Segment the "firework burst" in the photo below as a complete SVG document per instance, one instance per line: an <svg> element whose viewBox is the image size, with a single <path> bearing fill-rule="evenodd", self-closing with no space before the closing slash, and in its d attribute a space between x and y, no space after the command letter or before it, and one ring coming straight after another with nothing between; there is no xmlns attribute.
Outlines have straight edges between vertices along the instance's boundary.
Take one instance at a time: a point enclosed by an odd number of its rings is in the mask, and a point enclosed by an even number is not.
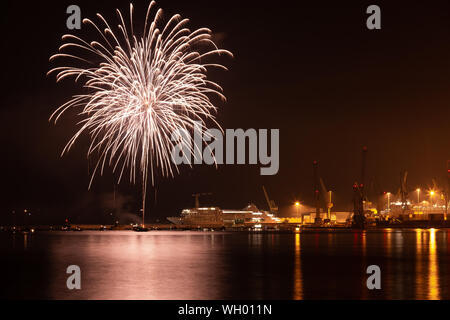
<svg viewBox="0 0 450 320"><path fill-rule="evenodd" d="M154 174L157 169L165 176L174 174L179 169L172 164L171 151L175 144L170 135L177 130L192 130L197 121L211 120L215 122L216 107L211 103L210 96L215 95L225 100L221 87L214 82L207 80L206 73L208 67L226 68L222 64L207 63L211 55L232 55L229 51L218 49L212 40L211 31L204 27L191 32L186 26L189 20L181 18L178 14L171 17L165 25L161 24L163 10L155 8L155 2L151 1L146 14L144 28L140 37L133 29L133 5L130 4L129 30L121 12L117 10L119 24L115 32L102 15L97 14L100 24L84 18L83 23L92 27L99 36L98 41L87 41L74 35L64 35L62 38L65 43L59 48L59 53L54 55L49 59L63 58L71 62L64 66L53 68L49 73L56 72L57 82L70 76L83 85L85 93L74 96L54 112L50 118L56 122L64 112L71 108L80 108L80 128L65 146L62 154L68 151L83 133L88 133L91 139L88 151L88 158L95 152L98 156L98 160L92 173L89 188L97 171L103 172L105 165L111 166L115 172L120 170L118 181L122 179L124 172L129 171L130 181L134 183L137 175L141 177L143 185L143 208L145 212L145 198L148 175L154 185Z"/></svg>

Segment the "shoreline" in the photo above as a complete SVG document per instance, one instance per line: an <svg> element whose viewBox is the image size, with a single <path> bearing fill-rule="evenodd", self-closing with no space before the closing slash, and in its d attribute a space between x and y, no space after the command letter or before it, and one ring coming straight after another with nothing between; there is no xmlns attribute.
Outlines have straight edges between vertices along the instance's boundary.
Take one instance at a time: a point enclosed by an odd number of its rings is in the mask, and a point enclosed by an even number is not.
<svg viewBox="0 0 450 320"><path fill-rule="evenodd" d="M235 232L283 233L331 233L354 232L385 230L402 230L425 229L450 229L450 221L436 223L436 221L423 221L419 223L402 223L390 225L378 226L368 226L363 229L344 226L334 226L328 227L309 225L300 226L296 224L270 225L264 226L260 229L256 229L251 226L237 226L229 227L213 225L198 226L192 225L179 225L171 224L149 223L145 225L148 231L195 231L212 232L216 231ZM33 233L37 231L58 232L104 231L135 231L133 225L113 225L91 224L75 224L71 225L43 225L21 226L0 226L0 232L27 233Z"/></svg>

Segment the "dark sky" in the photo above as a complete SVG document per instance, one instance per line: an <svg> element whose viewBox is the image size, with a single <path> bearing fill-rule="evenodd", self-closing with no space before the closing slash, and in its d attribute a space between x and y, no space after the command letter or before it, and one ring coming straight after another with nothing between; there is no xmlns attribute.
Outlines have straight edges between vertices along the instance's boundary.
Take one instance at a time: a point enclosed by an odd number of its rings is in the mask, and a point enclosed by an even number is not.
<svg viewBox="0 0 450 320"><path fill-rule="evenodd" d="M251 201L266 210L261 186L265 185L271 197L282 207L291 205L295 198L312 205L313 191L312 160L320 161L320 173L328 188L335 191L337 210L351 210L352 185L360 173L361 147L369 147L367 180L374 178L383 190L397 192L401 169L409 170L409 188L431 186L431 178L444 179L446 160L450 158L449 122L450 82L450 2L446 0L429 2L397 1L280 1L269 3L254 1L161 1L157 4L165 10L165 18L176 13L191 19L191 28L207 26L222 36L220 46L233 52L235 58L221 61L229 67L229 72L215 72L211 76L223 86L229 102L219 105L218 119L223 128L280 128L280 170L277 176L259 176L259 166L234 166L182 168L181 175L171 178L157 177L157 200L151 199L150 220L178 214L181 208L193 206L192 192L213 192L212 196L202 199L205 204L229 208L241 208ZM55 85L55 76L45 76L51 65L48 60L61 44L61 36L66 33L66 9L73 1L6 1L1 10L2 79L1 130L2 200L0 206L2 220L8 220L12 210L32 209L38 221L63 219L68 216L79 221L102 221L110 209L113 179L109 171L102 177L97 177L91 191L87 190L89 180L86 156L88 138L82 139L70 153L60 159L60 154L66 142L75 132L77 119L70 113L55 126L47 121L53 110L81 90L69 80ZM100 11L110 21L115 21L115 7L127 12L129 1L80 1L73 2L81 7L83 17L93 18ZM140 199L140 186L132 186L126 181L118 187L122 213L136 214ZM382 30L371 31L366 28L366 7L377 3L382 9ZM135 1L135 21L144 21L147 1ZM74 33L90 38L93 34L84 28Z"/></svg>

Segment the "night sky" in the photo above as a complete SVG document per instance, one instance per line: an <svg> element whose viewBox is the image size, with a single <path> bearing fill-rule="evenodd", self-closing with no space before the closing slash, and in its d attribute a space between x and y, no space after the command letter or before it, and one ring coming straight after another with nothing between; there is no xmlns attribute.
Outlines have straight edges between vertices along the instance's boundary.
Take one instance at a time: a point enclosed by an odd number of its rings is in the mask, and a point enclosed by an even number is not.
<svg viewBox="0 0 450 320"><path fill-rule="evenodd" d="M223 128L280 128L280 170L276 176L259 176L260 165L207 166L183 167L180 175L173 178L157 177L155 189L151 190L148 222L177 214L184 208L193 206L192 192L210 192L214 194L201 200L202 204L239 209L251 202L267 210L262 189L263 184L280 207L288 207L297 199L310 206L313 202L313 160L319 160L321 176L327 187L335 192L336 210L351 210L352 184L360 175L361 147L368 146L367 180L377 181L380 190L397 192L401 170L409 170L409 188L432 186L432 177L444 182L446 162L450 157L450 111L450 2L446 0L429 2L396 1L384 2L376 1L280 1L269 3L253 1L173 1L161 0L156 3L164 9L166 18L176 13L191 19L190 28L209 27L215 34L220 46L233 52L234 59L219 59L229 68L228 72L212 72L210 76L222 85L229 101L219 104L217 119ZM109 168L102 178L98 175L90 191L87 159L88 137L82 138L68 154L60 158L63 147L76 130L76 112L66 114L57 125L47 122L51 113L81 89L70 80L55 84L55 76L45 76L53 65L47 60L61 45L61 36L66 33L66 8L72 4L80 5L83 17L93 18L99 11L110 21L115 21L115 8L127 13L129 1L65 1L7 1L1 8L2 71L1 136L2 200L0 204L0 221L10 221L12 209L21 212L26 208L31 209L35 223L58 223L68 216L73 221L107 223L111 208L114 180ZM140 185L130 185L126 179L117 187L119 210L122 216L137 215L140 201ZM379 4L382 14L382 30L369 31L366 27L366 7L371 4ZM148 1L135 1L134 21L143 23ZM75 34L91 39L93 34L84 24Z"/></svg>

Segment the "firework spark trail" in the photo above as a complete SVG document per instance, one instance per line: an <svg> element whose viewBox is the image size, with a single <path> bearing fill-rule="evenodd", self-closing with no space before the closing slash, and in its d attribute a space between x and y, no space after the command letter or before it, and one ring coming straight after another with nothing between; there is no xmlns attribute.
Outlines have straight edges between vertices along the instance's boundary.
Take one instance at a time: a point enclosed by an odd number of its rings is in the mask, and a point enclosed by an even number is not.
<svg viewBox="0 0 450 320"><path fill-rule="evenodd" d="M157 9L151 24L149 18L155 7L153 0L148 7L142 36L135 35L133 25L133 5L130 3L130 21L128 30L121 12L116 9L119 20L118 33L114 32L102 15L96 14L104 28L85 18L82 23L92 26L101 37L100 41L86 41L74 35L65 35L61 38L66 42L59 49L59 53L50 57L50 61L56 58L68 58L72 65L53 68L48 74L55 72L57 82L68 77L74 77L76 82L81 82L88 93L75 96L56 110L50 118L56 122L69 108L82 107L80 114L83 118L79 123L80 127L64 148L62 155L69 151L81 134L86 132L90 135L91 141L88 151L88 157L96 152L100 155L92 173L89 188L98 169L103 173L105 165L111 166L114 172L120 169L119 183L126 169L129 169L130 181L135 183L138 170L143 184L143 208L145 212L145 197L149 171L153 186L155 169L159 168L164 176L172 175L179 170L171 161L171 151L176 143L183 143L190 152L194 154L193 147L185 141L171 141L171 133L181 130L192 131L197 121L211 120L220 128L215 119L216 108L210 100L209 95L215 95L225 100L221 86L207 79L206 72L208 67L226 68L221 64L201 63L213 55L232 55L229 51L218 49L211 38L211 31L204 27L191 32L186 26L188 19L183 19L177 14L171 17L160 32L159 27L163 10ZM90 67L74 67L75 62L90 65ZM81 50L82 54L70 53L70 49ZM96 64L92 60L101 60ZM89 54L95 59L88 59Z"/></svg>

